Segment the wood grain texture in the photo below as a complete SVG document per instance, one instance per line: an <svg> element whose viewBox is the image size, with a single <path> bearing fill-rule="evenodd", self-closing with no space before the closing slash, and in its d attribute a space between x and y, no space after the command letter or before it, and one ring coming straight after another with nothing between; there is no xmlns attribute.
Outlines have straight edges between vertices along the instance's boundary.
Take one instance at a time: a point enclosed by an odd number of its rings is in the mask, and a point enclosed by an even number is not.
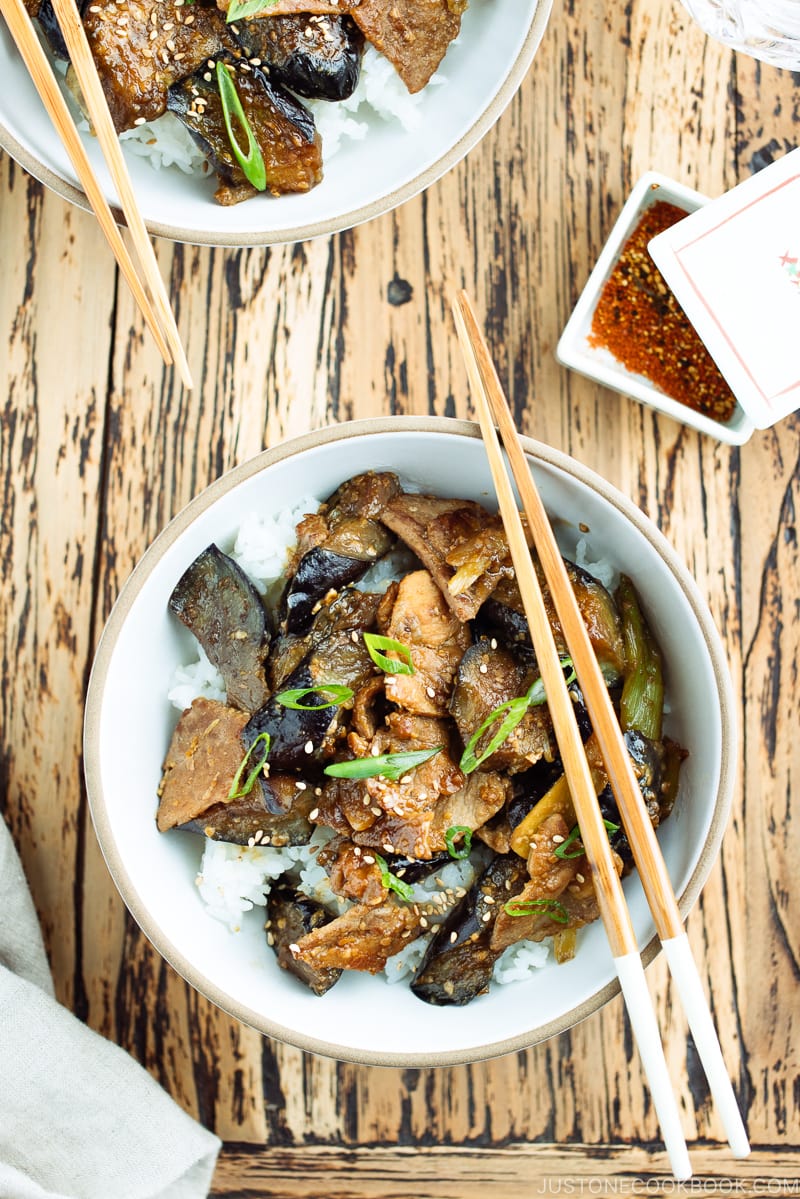
<svg viewBox="0 0 800 1199"><path fill-rule="evenodd" d="M652 516L691 568L723 635L740 706L740 779L724 851L687 926L758 1154L733 1168L662 962L648 970L688 1135L705 1178L735 1177L754 1194L758 1176L797 1180L800 1064L796 1047L800 854L790 801L800 773L798 491L800 420L792 418L738 450L720 446L558 367L554 344L633 181L650 167L716 195L798 142L800 91L796 77L735 57L702 36L676 0L632 0L626 6L564 0L556 8L532 70L499 123L449 176L392 214L346 233L302 245L233 251L157 245L197 388L189 395L163 367L92 220L44 191L6 159L0 174L0 325L5 336L0 451L3 484L0 732L3 812L20 848L43 925L60 998L92 1026L124 1046L190 1111L229 1142L215 1182L217 1195L407 1196L409 1162L414 1161L414 1196L466 1196L544 1179L659 1178L658 1133L619 999L558 1040L487 1063L439 1070L384 1070L331 1062L261 1038L200 998L165 964L127 916L99 853L85 805L80 772L81 705L92 654L107 614L132 566L169 518L216 476L268 445L332 421L390 413L472 413L450 315L451 295L465 285L473 296L521 428L600 471Z"/></svg>

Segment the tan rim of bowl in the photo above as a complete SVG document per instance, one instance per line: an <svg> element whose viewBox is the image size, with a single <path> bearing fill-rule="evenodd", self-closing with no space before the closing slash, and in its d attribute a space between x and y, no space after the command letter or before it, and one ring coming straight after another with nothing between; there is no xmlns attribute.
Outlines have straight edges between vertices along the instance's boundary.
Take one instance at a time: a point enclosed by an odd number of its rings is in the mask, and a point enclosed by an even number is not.
<svg viewBox="0 0 800 1199"><path fill-rule="evenodd" d="M291 243L333 233L356 226L394 209L431 185L460 161L500 117L524 79L542 39L551 12L553 0L539 0L532 23L518 54L490 104L458 141L430 166L399 187L379 199L329 219L276 232L265 229L249 229L239 233L223 235L212 230L196 230L154 221L145 222L150 233L180 243L229 247ZM84 210L91 211L84 192L55 172L27 149L0 122L0 146L27 171L52 191ZM112 205L115 220L122 226L124 218L120 210Z"/></svg>
<svg viewBox="0 0 800 1199"><path fill-rule="evenodd" d="M103 632L89 681L84 728L84 766L91 814L106 864L130 912L157 950L183 978L222 1009L263 1034L325 1056L371 1065L419 1067L465 1064L521 1050L573 1027L614 997L620 989L616 979L558 1018L515 1037L466 1050L419 1054L385 1054L339 1046L276 1024L259 1012L241 1004L199 973L174 944L166 939L142 903L112 838L100 773L99 728L106 677L119 632L131 608L162 554L200 514L240 483L276 463L321 445L368 435L402 432L446 433L458 437L481 438L476 424L443 417L394 417L343 423L288 441L249 460L214 482L175 516L149 548L122 589ZM722 756L719 785L708 836L692 876L677 900L684 919L695 902L716 858L727 821L733 793L735 732L733 694L722 643L697 587L675 551L639 509L602 478L564 454L529 438L522 438L527 457L565 473L595 491L639 530L667 565L690 606L701 629L711 659L720 705L722 733ZM655 936L641 952L645 966L661 951Z"/></svg>

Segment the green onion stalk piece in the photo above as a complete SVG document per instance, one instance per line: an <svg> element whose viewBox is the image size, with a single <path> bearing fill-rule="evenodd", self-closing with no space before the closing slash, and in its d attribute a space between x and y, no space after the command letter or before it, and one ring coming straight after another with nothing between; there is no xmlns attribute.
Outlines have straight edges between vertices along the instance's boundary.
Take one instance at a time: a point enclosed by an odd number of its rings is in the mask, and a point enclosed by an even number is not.
<svg viewBox="0 0 800 1199"><path fill-rule="evenodd" d="M369 633L363 633L363 639L372 660L383 672L406 675L413 675L415 671L410 648L403 643L394 639L377 634ZM400 657L390 658L380 651L384 650L398 655Z"/></svg>
<svg viewBox="0 0 800 1199"><path fill-rule="evenodd" d="M274 701L289 709L305 711L310 710L317 710L344 705L352 701L354 697L354 691L346 686L334 684L320 684L313 687L290 689L279 693L274 696ZM299 702L311 695L332 697L328 702L312 703Z"/></svg>
<svg viewBox="0 0 800 1199"><path fill-rule="evenodd" d="M472 829L468 826L459 825L448 828L445 833L445 842L448 853L453 860L464 860L470 855L472 840ZM463 837L462 843L460 848L456 848L455 841L457 837Z"/></svg>
<svg viewBox="0 0 800 1199"><path fill-rule="evenodd" d="M510 900L504 906L504 910L509 916L516 917L535 915L546 915L555 922L566 925L569 921L569 915L565 907L557 900L541 898L525 901Z"/></svg>
<svg viewBox="0 0 800 1199"><path fill-rule="evenodd" d="M622 575L617 593L617 601L622 620L622 630L626 661L624 682L620 704L620 720L623 731L633 729L653 741L661 741L664 690L661 652L644 619L635 590L629 577Z"/></svg>
<svg viewBox="0 0 800 1199"><path fill-rule="evenodd" d="M378 854L374 854L375 859L381 871L381 882L383 886L399 895L403 900L408 901L413 898L413 888L408 884L404 882L391 872L385 859Z"/></svg>
<svg viewBox="0 0 800 1199"><path fill-rule="evenodd" d="M553 855L561 860L573 860L585 855L585 850L580 840L580 827L576 824L572 829L564 842L557 846ZM620 830L620 825L604 819L603 823L607 831L612 834Z"/></svg>
<svg viewBox="0 0 800 1199"><path fill-rule="evenodd" d="M278 0L231 0L226 16L226 22L229 24L237 20L256 16L275 4Z"/></svg>
<svg viewBox="0 0 800 1199"><path fill-rule="evenodd" d="M391 781L396 781L409 771L425 762L441 750L443 746L437 746L430 749L359 758L331 764L325 768L324 773L331 777L353 779L360 779L374 777L382 777Z"/></svg>
<svg viewBox="0 0 800 1199"><path fill-rule="evenodd" d="M225 64L218 62L216 66L216 76L225 125L233 154L249 182L259 191L264 191L267 186L266 168L261 150L258 145L245 112L230 70ZM237 139L233 126L235 120L247 139L247 151L242 150Z"/></svg>
<svg viewBox="0 0 800 1199"><path fill-rule="evenodd" d="M525 696L518 697L501 704L491 712L469 739L459 764L463 773L470 774L499 749L524 718L529 708L543 704L546 698L543 682L539 677L531 686ZM486 747L480 754L476 754L477 747L481 739L499 720L499 726ZM570 668L570 672L566 680L568 686L576 679L571 657L560 658L562 669Z"/></svg>
<svg viewBox="0 0 800 1199"><path fill-rule="evenodd" d="M254 740L246 752L235 774L228 796L229 801L241 798L249 794L259 773L266 763L270 747L270 735L266 732L262 732ZM264 747L262 755L247 777L245 783L240 787L241 777L258 743L263 741Z"/></svg>

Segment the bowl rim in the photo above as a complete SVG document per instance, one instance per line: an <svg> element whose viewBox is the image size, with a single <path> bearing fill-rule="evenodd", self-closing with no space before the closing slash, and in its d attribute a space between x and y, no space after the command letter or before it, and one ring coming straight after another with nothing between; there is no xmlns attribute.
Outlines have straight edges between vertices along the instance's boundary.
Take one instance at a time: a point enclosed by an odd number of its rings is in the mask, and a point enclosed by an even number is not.
<svg viewBox="0 0 800 1199"><path fill-rule="evenodd" d="M358 1064L418 1068L467 1064L522 1050L574 1027L612 999L621 990L616 978L558 1017L515 1036L467 1049L420 1053L389 1053L345 1047L279 1024L235 999L198 971L160 929L140 899L111 833L100 771L99 734L104 689L115 645L124 621L162 555L200 515L236 486L279 462L332 442L395 432L432 433L480 439L480 428L472 422L446 417L393 416L346 422L293 438L265 450L216 479L176 514L150 545L122 587L103 630L91 670L86 699L84 723L84 772L89 806L99 845L110 873L124 903L154 947L190 985L223 1010L261 1033L307 1051ZM621 492L589 468L563 452L528 437L521 438L527 459L560 471L592 489L635 526L659 553L693 611L708 651L720 703L722 757L717 792L706 840L692 875L677 899L683 921L694 905L718 855L730 811L735 780L736 724L733 690L722 640L700 591L682 560L653 522ZM656 935L640 951L645 967L661 952Z"/></svg>
<svg viewBox="0 0 800 1199"><path fill-rule="evenodd" d="M197 230L158 221L144 221L150 234L182 244L232 248L286 244L306 240L347 230L393 210L429 187L460 161L485 135L501 116L526 76L541 42L551 14L553 0L537 0L536 9L524 40L491 101L459 139L426 168L383 196L333 217L283 230L251 229L236 233L222 234L211 229ZM88 212L91 208L84 191L65 179L19 142L0 120L0 146L33 177L67 201ZM112 214L118 225L125 226L124 215L116 204L111 203Z"/></svg>

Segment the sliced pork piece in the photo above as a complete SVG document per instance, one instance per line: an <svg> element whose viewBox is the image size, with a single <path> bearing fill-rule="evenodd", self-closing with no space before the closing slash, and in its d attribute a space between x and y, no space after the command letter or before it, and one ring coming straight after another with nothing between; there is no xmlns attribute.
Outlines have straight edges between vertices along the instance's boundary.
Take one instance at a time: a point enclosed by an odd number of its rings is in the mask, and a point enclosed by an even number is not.
<svg viewBox="0 0 800 1199"><path fill-rule="evenodd" d="M212 663L222 674L229 703L250 713L266 703L268 692L265 674L265 665L270 643L265 609L258 592L235 561L223 553L212 543L186 570L170 596L169 608L196 637Z"/></svg>
<svg viewBox="0 0 800 1199"><path fill-rule="evenodd" d="M338 896L372 906L385 902L388 897L388 890L381 881L383 872L374 855L364 850L345 837L335 837L320 850L316 860L327 872L331 888Z"/></svg>
<svg viewBox="0 0 800 1199"><path fill-rule="evenodd" d="M430 573L458 619L464 622L472 619L502 578L507 577L511 570L507 545L500 520L472 501L439 498L433 496L402 494L387 504L382 519L414 552ZM493 534L492 542L498 554L490 556L484 551L481 560L481 569L470 585L460 588L455 594L449 586L457 571L450 560L465 544L473 545L477 534L490 530Z"/></svg>
<svg viewBox="0 0 800 1199"><path fill-rule="evenodd" d="M268 943L274 950L281 968L293 974L318 996L324 995L341 977L342 969L316 968L294 957L290 947L297 944L303 937L330 923L333 918L323 906L297 890L288 881L272 885L267 902L267 917L266 930Z"/></svg>
<svg viewBox="0 0 800 1199"><path fill-rule="evenodd" d="M456 670L471 641L469 627L456 618L446 603L441 591L427 571L416 571L404 577L397 588L386 634L410 648L415 674L388 673L385 678L386 697L408 712L429 716L446 716Z"/></svg>
<svg viewBox="0 0 800 1199"><path fill-rule="evenodd" d="M434 935L411 984L411 990L419 998L430 1004L462 1006L488 990L494 966L500 951L492 946L492 930L504 903L523 883L526 876L525 864L516 854L495 857L464 898L449 914Z"/></svg>
<svg viewBox="0 0 800 1199"><path fill-rule="evenodd" d="M302 97L340 101L350 96L358 83L364 39L360 31L349 17L318 15L305 13L291 16L274 16L252 20L236 20L233 33L248 59L258 59L267 67L271 78Z"/></svg>
<svg viewBox="0 0 800 1199"><path fill-rule="evenodd" d="M539 676L533 655L520 647L513 652L481 639L466 652L459 666L450 706L464 745L497 707L510 700L524 696ZM493 770L508 770L511 774L526 771L540 759L552 760L557 754L557 745L546 704L530 707L521 721L494 753L483 763L480 769ZM475 752L479 755L499 730L500 720L490 726L477 744Z"/></svg>
<svg viewBox="0 0 800 1199"><path fill-rule="evenodd" d="M467 0L390 0L362 0L352 11L353 18L366 37L393 65L411 94L420 91L428 82L437 69L451 42L459 33L462 13L467 8Z"/></svg>
<svg viewBox="0 0 800 1199"><path fill-rule="evenodd" d="M303 634L309 628L318 605L328 595L361 578L373 563L386 554L394 539L381 522L385 505L401 491L397 477L390 473L367 472L344 483L317 513L305 519L298 528L298 560L295 568L290 567L291 577L282 599L280 615L282 630L291 634Z"/></svg>
<svg viewBox="0 0 800 1199"><path fill-rule="evenodd" d="M196 71L208 60L224 52L235 56L241 54L221 14L214 8L174 4L173 0L93 0L84 11L83 23L116 129L121 132L141 122L154 120L166 111L169 88Z"/></svg>
<svg viewBox="0 0 800 1199"><path fill-rule="evenodd" d="M541 905L541 911L515 916L502 910L495 923L491 941L492 949L501 952L509 945L521 940L539 941L570 929L577 929L596 919L599 914L591 871L585 856L561 861L554 852L569 836L570 830L562 816L555 814L542 822L531 845L527 863L529 880L519 892L510 897L516 907L528 904ZM622 860L614 853L614 863L618 873L622 873Z"/></svg>
<svg viewBox="0 0 800 1199"><path fill-rule="evenodd" d="M234 778L244 756L241 734L248 719L247 714L212 700L199 698L180 716L164 761L162 778L158 789L159 803L157 822L160 831L186 823L199 817L209 808L229 802L229 795Z"/></svg>
<svg viewBox="0 0 800 1199"><path fill-rule="evenodd" d="M263 157L266 174L266 191L273 195L307 192L322 180L321 142L312 114L286 91L270 80L264 70L226 56L225 61L255 141ZM183 79L169 89L168 108L178 117L216 170L220 183L214 197L223 205L235 204L259 193L248 179L235 155L226 123L215 70L208 61L195 74Z"/></svg>
<svg viewBox="0 0 800 1199"><path fill-rule="evenodd" d="M253 17L257 19L268 19L275 16L291 15L320 14L342 15L358 4L361 0L264 0L264 6L263 11L254 13ZM231 0L217 0L217 7L222 13L227 13Z"/></svg>
<svg viewBox="0 0 800 1199"><path fill-rule="evenodd" d="M421 931L420 917L413 908L391 900L373 907L362 904L355 905L323 927L310 932L299 940L292 951L296 959L315 968L350 969L378 973L383 970L389 957L398 952Z"/></svg>

